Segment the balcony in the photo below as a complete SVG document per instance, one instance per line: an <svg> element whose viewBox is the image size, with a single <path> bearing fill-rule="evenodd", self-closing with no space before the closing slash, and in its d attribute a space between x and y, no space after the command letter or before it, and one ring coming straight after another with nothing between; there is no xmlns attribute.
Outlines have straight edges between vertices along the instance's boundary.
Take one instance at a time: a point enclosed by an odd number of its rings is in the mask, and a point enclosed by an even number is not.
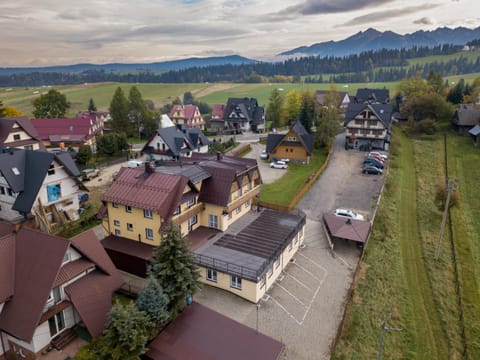
<svg viewBox="0 0 480 360"><path fill-rule="evenodd" d="M243 204L248 200L250 200L259 194L260 190L260 186L256 186L256 187L249 191L245 193L240 197L229 204L228 205L225 209L227 213L232 211L237 208Z"/></svg>
<svg viewBox="0 0 480 360"><path fill-rule="evenodd" d="M179 225L183 223L189 219L193 216L198 214L204 210L205 210L205 204L203 203L197 203L181 213L181 214L172 217L172 221L177 225Z"/></svg>

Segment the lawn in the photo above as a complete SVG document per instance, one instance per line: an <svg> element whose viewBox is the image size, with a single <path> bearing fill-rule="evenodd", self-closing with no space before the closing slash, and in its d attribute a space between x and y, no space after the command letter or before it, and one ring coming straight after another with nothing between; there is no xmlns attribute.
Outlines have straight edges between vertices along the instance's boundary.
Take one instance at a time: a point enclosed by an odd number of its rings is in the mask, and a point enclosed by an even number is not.
<svg viewBox="0 0 480 360"><path fill-rule="evenodd" d="M289 164L286 174L276 181L270 184L264 184L261 189L260 200L272 204L284 206L288 206L313 174L323 165L326 159L325 149L315 149L311 160L308 165L296 164Z"/></svg>
<svg viewBox="0 0 480 360"><path fill-rule="evenodd" d="M444 147L442 134L432 137L410 138L396 127L393 134L392 153L385 189L365 254L360 263L352 297L348 304L343 327L332 358L337 359L370 359L377 356L381 332L381 322L388 317L388 327L402 329L398 331L386 331L383 356L389 359L463 359L464 345L462 337L463 327L460 302L456 290L457 285L450 234L446 231L443 239L440 260L435 263L434 254L442 216L442 210L435 200L438 184L445 181ZM472 325L479 320L479 311L470 315ZM475 347L478 336L469 342L467 347ZM472 358L478 358L478 353L472 351Z"/></svg>

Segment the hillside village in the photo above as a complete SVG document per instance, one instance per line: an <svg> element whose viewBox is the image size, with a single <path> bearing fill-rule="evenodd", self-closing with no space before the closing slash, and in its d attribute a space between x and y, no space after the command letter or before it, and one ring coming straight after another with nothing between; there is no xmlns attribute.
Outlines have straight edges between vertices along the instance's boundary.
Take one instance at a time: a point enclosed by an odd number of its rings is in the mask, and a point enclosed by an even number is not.
<svg viewBox="0 0 480 360"><path fill-rule="evenodd" d="M139 118L129 117L121 124L113 111L84 111L75 118L10 116L0 118L0 359L37 359L72 358L82 345L92 354L109 353L102 347L117 335L112 316L120 316L122 307L135 314L145 333L135 346L144 359L276 359L287 358L310 359L328 358L338 335L355 274L369 240L388 175L394 124L407 126L420 111L406 114L394 109L393 96L387 89L363 88L352 95L334 90L315 92L310 98L320 123L301 112L284 123L273 124L267 107L260 106L256 98L229 98L225 104L215 104L205 120L198 104L172 104L168 112L141 126ZM273 179L285 179L315 162L322 152L329 155L301 184L299 195L285 207L261 198L265 185L275 186ZM121 157L102 166L97 179L88 177L89 161L106 147L105 137L127 129L144 140L135 149L117 136ZM458 105L449 125L455 133L471 138L472 148L480 142L480 112L475 101ZM71 237L61 237L57 231L84 220L83 214L99 179L104 183L97 212L89 217L95 226ZM154 286L160 286L155 295L158 309L168 313L161 319L147 321L152 312L137 309ZM164 274L169 271L167 258L178 272L166 284ZM218 150L230 137L236 145L224 152ZM315 334L321 334L322 353L313 344ZM92 154L82 164L79 160L87 147ZM121 306L113 300L120 296L129 303ZM95 349L94 337L104 342ZM426 132L435 125L422 123ZM425 104L409 104L417 110ZM407 104L408 94L401 100Z"/></svg>

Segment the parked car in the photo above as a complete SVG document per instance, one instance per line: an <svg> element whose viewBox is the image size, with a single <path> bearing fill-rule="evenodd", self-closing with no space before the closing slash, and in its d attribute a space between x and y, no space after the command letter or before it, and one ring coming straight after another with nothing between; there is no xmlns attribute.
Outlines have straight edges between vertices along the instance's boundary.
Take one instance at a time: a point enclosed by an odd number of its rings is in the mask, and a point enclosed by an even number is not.
<svg viewBox="0 0 480 360"><path fill-rule="evenodd" d="M371 165L366 165L368 166L364 166L362 172L365 174L371 174L380 175L383 173L382 169L380 169L376 167Z"/></svg>
<svg viewBox="0 0 480 360"><path fill-rule="evenodd" d="M369 152L368 156L373 155L375 155L384 159L385 160L389 159L388 158L388 155L381 153L377 151L373 151Z"/></svg>
<svg viewBox="0 0 480 360"><path fill-rule="evenodd" d="M364 216L350 209L339 208L334 211L334 214L337 216L351 218L357 220L365 220Z"/></svg>
<svg viewBox="0 0 480 360"><path fill-rule="evenodd" d="M134 168L139 167L143 165L143 162L138 160L130 160L129 162L128 160L127 166L130 168Z"/></svg>
<svg viewBox="0 0 480 360"><path fill-rule="evenodd" d="M260 154L260 159L266 160L266 158L267 160L269 156L266 150L262 150L262 152Z"/></svg>
<svg viewBox="0 0 480 360"><path fill-rule="evenodd" d="M287 163L286 163L283 161L278 161L270 163L270 167L272 168L281 169L287 169L288 167Z"/></svg>
<svg viewBox="0 0 480 360"><path fill-rule="evenodd" d="M365 158L374 158L382 162L383 163L385 162L385 158L382 157L378 155L374 154L370 154Z"/></svg>
<svg viewBox="0 0 480 360"><path fill-rule="evenodd" d="M89 194L87 193L82 193L78 194L78 197L79 203L83 203L89 200Z"/></svg>
<svg viewBox="0 0 480 360"><path fill-rule="evenodd" d="M383 163L379 160L374 158L369 158L371 157L367 158L363 161L364 166L365 165L371 165L376 167L380 169L383 169L384 167Z"/></svg>
<svg viewBox="0 0 480 360"><path fill-rule="evenodd" d="M81 176L82 180L86 181L96 177L99 175L100 171L99 169L85 169L81 171Z"/></svg>

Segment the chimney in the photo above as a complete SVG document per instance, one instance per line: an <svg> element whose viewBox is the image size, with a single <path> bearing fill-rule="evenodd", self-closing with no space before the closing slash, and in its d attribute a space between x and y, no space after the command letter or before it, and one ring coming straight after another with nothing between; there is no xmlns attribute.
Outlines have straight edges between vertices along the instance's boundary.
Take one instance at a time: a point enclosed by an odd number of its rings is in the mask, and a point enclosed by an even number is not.
<svg viewBox="0 0 480 360"><path fill-rule="evenodd" d="M153 161L146 161L145 164L145 172L149 174L151 174L155 172L155 162Z"/></svg>
<svg viewBox="0 0 480 360"><path fill-rule="evenodd" d="M217 161L220 161L223 157L221 152L217 152Z"/></svg>

